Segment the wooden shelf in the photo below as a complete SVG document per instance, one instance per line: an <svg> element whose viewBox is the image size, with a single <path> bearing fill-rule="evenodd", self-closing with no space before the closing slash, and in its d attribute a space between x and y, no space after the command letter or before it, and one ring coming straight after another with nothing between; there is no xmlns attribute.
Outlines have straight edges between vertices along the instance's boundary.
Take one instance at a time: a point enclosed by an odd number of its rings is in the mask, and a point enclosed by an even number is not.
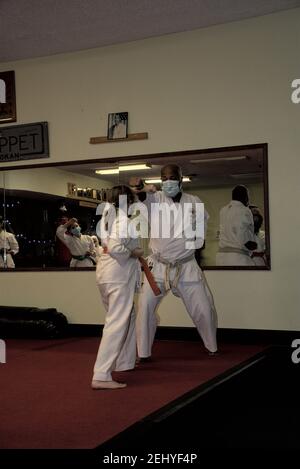
<svg viewBox="0 0 300 469"><path fill-rule="evenodd" d="M91 137L89 143L92 144L111 143L114 143L122 141L128 141L141 140L148 139L148 132L143 132L145 133L138 133L128 134L127 138L117 139L108 139L107 136L95 137Z"/></svg>
<svg viewBox="0 0 300 469"><path fill-rule="evenodd" d="M102 202L101 200L97 199L95 199L87 197L75 196L67 195L66 198L79 201L92 202L90 203L98 204Z"/></svg>

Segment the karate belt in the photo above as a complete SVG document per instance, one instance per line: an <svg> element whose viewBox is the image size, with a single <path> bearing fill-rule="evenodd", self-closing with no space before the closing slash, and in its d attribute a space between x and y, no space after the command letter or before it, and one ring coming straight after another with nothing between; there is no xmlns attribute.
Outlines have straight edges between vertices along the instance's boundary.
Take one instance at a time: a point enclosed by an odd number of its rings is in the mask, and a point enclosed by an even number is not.
<svg viewBox="0 0 300 469"><path fill-rule="evenodd" d="M96 265L97 264L95 260L89 255L77 255L79 256L72 255L72 258L76 260L82 261L86 259L90 259L92 261L93 265Z"/></svg>
<svg viewBox="0 0 300 469"><path fill-rule="evenodd" d="M152 257L157 261L165 265L166 265L165 273L164 278L164 283L166 291L170 290L171 288L170 273L170 269L172 268L176 268L176 270L174 280L172 283L173 288L177 287L182 268L182 265L194 259L195 259L194 252L193 254L185 258L179 260L172 263L160 256L160 254L155 254L150 257Z"/></svg>
<svg viewBox="0 0 300 469"><path fill-rule="evenodd" d="M143 269L145 275L155 296L159 296L161 293L161 291L156 283L156 282L150 270L147 262L144 258L140 257L139 260L140 263Z"/></svg>
<svg viewBox="0 0 300 469"><path fill-rule="evenodd" d="M0 258L1 256L4 262L4 259L7 259L7 254L11 254L12 253L8 250L10 249L1 248L0 251Z"/></svg>
<svg viewBox="0 0 300 469"><path fill-rule="evenodd" d="M251 255L250 251L247 251L239 248L229 247L222 247L224 248L219 248L218 252L221 253L236 253L245 255L249 257L251 256Z"/></svg>

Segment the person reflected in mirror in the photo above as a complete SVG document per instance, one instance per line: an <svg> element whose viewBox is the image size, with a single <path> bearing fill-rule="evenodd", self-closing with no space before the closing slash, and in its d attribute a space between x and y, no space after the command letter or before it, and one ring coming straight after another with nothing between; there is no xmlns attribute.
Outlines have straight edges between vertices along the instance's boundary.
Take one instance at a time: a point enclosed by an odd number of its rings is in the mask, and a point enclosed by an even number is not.
<svg viewBox="0 0 300 469"><path fill-rule="evenodd" d="M150 242L149 246L152 252L148 259L152 269L153 276L161 292L161 296L155 296L146 277L138 300L137 332L138 359L140 363L147 361L151 358L153 344L158 323L157 309L164 296L171 290L174 295L181 298L189 315L197 329L207 351L211 356L217 353L217 342L216 338L217 316L212 295L210 291L203 273L195 260L195 250L201 248L204 243L204 236L195 234L190 238L185 234L193 232L193 225L197 226L196 209L196 204L202 202L198 197L184 192L182 185L182 172L180 167L174 164L164 166L161 170L162 190L157 190L156 186L144 184L140 178L131 178L129 183L133 191L138 195L146 192L147 196L143 203L147 206L150 217ZM192 207L191 216L181 219L179 233L175 227L175 222L171 223L169 233L166 237L163 231L167 226L168 206L170 211L181 208L181 214L188 207ZM205 223L208 218L208 214L204 212ZM166 216L160 214L162 210L166 210ZM160 225L160 219L164 220Z"/></svg>
<svg viewBox="0 0 300 469"><path fill-rule="evenodd" d="M263 222L263 217L261 211L258 207L254 205L250 205L249 207L252 213L254 222L254 226L255 240L257 244L257 249L251 252L251 256L256 266L266 266L267 264L266 254L265 231L261 229Z"/></svg>
<svg viewBox="0 0 300 469"><path fill-rule="evenodd" d="M13 258L19 251L19 245L16 238L14 234L7 231L6 228L6 224L2 216L0 216L0 268L15 268L15 264Z"/></svg>
<svg viewBox="0 0 300 469"><path fill-rule="evenodd" d="M70 218L67 222L63 224L58 226L56 232L57 237L66 245L69 250L72 257L70 264L70 268L77 268L92 267L96 265L95 256L95 251L94 244L92 239L89 235L85 235L81 234L81 228L76 218Z"/></svg>
<svg viewBox="0 0 300 469"><path fill-rule="evenodd" d="M130 221L127 210L134 201L134 196L127 186L122 185L113 187L111 197L111 203L107 203L107 208L101 220L101 241L103 252L97 265L96 274L96 280L106 313L104 328L94 368L94 372L91 385L92 389L121 389L127 385L114 380L112 376L112 371L125 371L134 369L136 360L136 343L134 297L135 292L140 280L141 273L138 258L142 256L143 251L139 246L138 239L130 237ZM124 209L120 207L120 196L126 197L127 205Z"/></svg>
<svg viewBox="0 0 300 469"><path fill-rule="evenodd" d="M220 210L219 250L216 256L216 264L219 266L256 266L251 256L253 251L257 248L257 243L255 239L254 226L254 222L252 213L248 206L249 204L249 196L248 189L243 185L237 185L232 191L232 198L231 202Z"/></svg>
<svg viewBox="0 0 300 469"><path fill-rule="evenodd" d="M56 234L55 235L55 244L54 249L55 265L59 266L60 267L69 267L72 257L70 251L63 240L62 242ZM66 215L61 215L57 220L55 223L56 228L55 230L56 232L57 227L61 225L65 225L69 220L69 217Z"/></svg>

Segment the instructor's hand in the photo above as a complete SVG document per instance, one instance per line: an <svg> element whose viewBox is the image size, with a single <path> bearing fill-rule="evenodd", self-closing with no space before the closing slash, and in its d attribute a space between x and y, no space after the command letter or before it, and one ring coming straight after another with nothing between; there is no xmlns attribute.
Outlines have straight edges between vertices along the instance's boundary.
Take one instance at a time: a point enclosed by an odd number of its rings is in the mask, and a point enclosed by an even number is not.
<svg viewBox="0 0 300 469"><path fill-rule="evenodd" d="M156 186L151 184L145 184L141 178L137 177L131 177L129 181L129 185L131 189L134 193L147 192L156 192L157 190Z"/></svg>
<svg viewBox="0 0 300 469"><path fill-rule="evenodd" d="M76 225L74 224L78 223L78 220L76 218L72 218L70 219L66 222L64 226L67 226L65 227Z"/></svg>

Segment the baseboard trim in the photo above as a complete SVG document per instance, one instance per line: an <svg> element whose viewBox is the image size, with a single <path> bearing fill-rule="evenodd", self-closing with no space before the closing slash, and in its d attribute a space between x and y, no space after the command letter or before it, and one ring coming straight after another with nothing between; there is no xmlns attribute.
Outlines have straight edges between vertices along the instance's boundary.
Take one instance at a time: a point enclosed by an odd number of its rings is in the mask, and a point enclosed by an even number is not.
<svg viewBox="0 0 300 469"><path fill-rule="evenodd" d="M219 328L217 333L218 337L218 342L229 343L252 344L275 345L290 345L293 340L300 337L300 331L265 330L255 329L241 329ZM200 341L200 337L196 329L192 327L159 326L157 330L156 339L161 340L194 341ZM84 336L93 337L100 337L103 329L103 325L85 324L69 324L68 329L68 334L71 336L80 337Z"/></svg>

